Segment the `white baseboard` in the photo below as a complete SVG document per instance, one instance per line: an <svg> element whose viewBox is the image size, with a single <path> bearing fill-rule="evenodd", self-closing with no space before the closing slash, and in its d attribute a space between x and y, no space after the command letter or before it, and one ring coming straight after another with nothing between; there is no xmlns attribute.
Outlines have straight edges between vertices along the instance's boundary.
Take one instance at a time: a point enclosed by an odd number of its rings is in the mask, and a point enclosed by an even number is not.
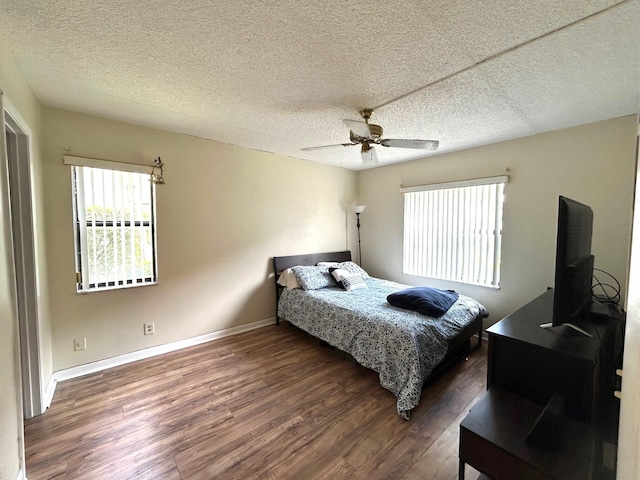
<svg viewBox="0 0 640 480"><path fill-rule="evenodd" d="M54 390L57 382L75 378L125 364L152 357L208 342L221 338L241 333L263 327L269 325L275 324L276 318L271 318L195 337L149 348L110 358L54 372L52 382L55 382L52 387ZM53 390L51 393L51 400L53 397Z"/></svg>
<svg viewBox="0 0 640 480"><path fill-rule="evenodd" d="M27 480L27 478L22 470L20 470L17 475L16 480Z"/></svg>
<svg viewBox="0 0 640 480"><path fill-rule="evenodd" d="M45 412L50 406L52 402L54 393L55 393L55 389L57 385L57 381L55 377L55 372L50 378L42 399L42 412Z"/></svg>

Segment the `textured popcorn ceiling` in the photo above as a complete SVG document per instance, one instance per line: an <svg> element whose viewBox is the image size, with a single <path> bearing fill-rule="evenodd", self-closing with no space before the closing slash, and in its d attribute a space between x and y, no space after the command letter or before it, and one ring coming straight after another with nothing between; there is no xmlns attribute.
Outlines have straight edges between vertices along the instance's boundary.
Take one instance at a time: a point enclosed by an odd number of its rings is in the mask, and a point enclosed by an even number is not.
<svg viewBox="0 0 640 480"><path fill-rule="evenodd" d="M8 43L32 90L44 104L357 170L363 168L358 147L342 147L303 153L302 147L348 142L348 131L341 119L359 119L359 109L378 106L371 122L384 126L385 137L438 139L441 143L438 152L378 147L379 164L398 162L634 113L640 104L640 9L638 0L615 1L595 0L484 0L394 0L328 1L316 0L228 1L182 0L127 0L93 1L63 0L0 0L0 41Z"/></svg>

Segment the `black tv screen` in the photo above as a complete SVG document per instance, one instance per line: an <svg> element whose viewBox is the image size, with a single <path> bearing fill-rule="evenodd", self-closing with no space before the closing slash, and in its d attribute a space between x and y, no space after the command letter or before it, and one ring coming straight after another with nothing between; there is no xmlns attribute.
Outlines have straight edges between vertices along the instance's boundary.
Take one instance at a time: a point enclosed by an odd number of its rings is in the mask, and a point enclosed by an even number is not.
<svg viewBox="0 0 640 480"><path fill-rule="evenodd" d="M591 253L592 237L593 213L591 208L583 204L560 195L559 199L554 293L553 326L557 326L569 322L580 314L591 299L592 282L594 258Z"/></svg>

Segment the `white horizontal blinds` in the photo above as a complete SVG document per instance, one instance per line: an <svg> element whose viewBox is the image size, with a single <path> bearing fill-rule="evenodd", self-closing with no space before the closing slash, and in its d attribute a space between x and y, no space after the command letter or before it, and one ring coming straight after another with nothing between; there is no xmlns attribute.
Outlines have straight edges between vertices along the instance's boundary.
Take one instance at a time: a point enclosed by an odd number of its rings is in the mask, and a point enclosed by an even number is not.
<svg viewBox="0 0 640 480"><path fill-rule="evenodd" d="M499 287L499 276L504 184L509 177L499 177L488 182L471 181L460 184L446 184L447 188L415 187L404 189L404 235L403 272L407 274L436 278L487 286Z"/></svg>
<svg viewBox="0 0 640 480"><path fill-rule="evenodd" d="M89 167L75 166L76 183L77 223L80 240L79 244L78 261L82 273L79 290L85 290L133 286L156 282L153 198L153 186L149 180L149 174Z"/></svg>

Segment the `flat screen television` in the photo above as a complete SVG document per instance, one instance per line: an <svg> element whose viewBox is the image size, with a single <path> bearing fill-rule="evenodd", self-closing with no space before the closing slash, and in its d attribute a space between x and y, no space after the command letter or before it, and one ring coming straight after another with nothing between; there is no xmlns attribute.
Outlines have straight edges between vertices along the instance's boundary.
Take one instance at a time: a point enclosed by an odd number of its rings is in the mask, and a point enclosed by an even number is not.
<svg viewBox="0 0 640 480"><path fill-rule="evenodd" d="M570 322L577 318L590 303L592 296L592 284L594 257L591 253L592 239L593 213L590 207L566 197L559 196L554 293L552 326L566 325L582 331Z"/></svg>

